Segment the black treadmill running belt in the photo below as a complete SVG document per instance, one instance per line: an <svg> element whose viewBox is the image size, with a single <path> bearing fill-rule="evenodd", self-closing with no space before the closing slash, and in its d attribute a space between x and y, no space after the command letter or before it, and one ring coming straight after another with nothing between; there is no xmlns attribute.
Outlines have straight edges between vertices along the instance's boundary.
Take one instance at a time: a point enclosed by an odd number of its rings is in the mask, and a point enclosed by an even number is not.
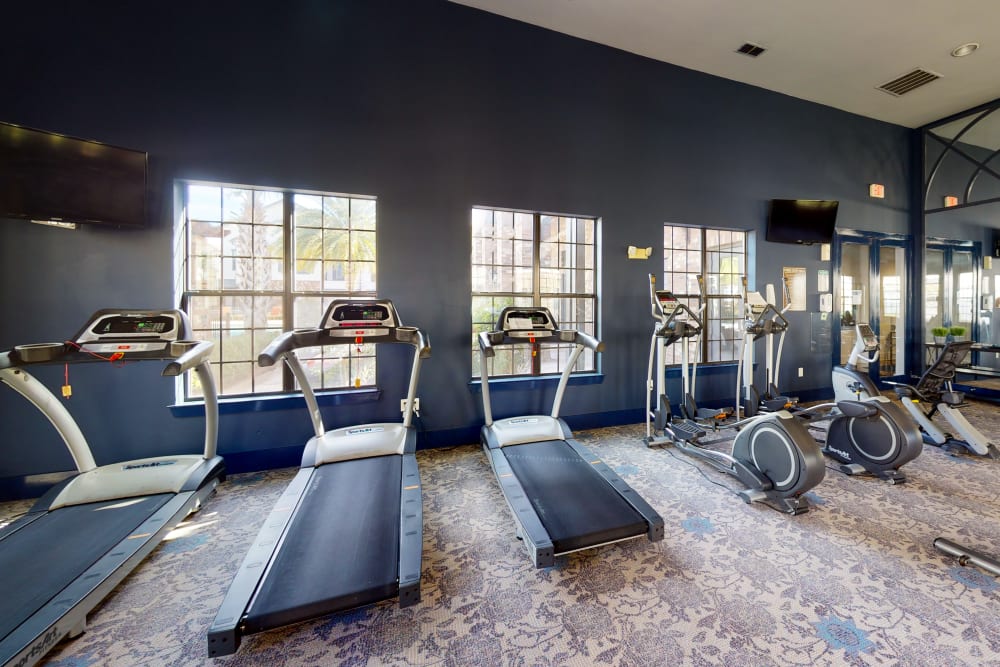
<svg viewBox="0 0 1000 667"><path fill-rule="evenodd" d="M258 632L366 604L397 595L398 589L400 510L401 456L392 455L337 462L317 467L282 544L247 611L244 628L247 633Z"/></svg>
<svg viewBox="0 0 1000 667"><path fill-rule="evenodd" d="M101 502L60 508L50 512L0 541L0 625L0 637L5 638L25 620L41 608L151 516L171 498L174 494L159 494L145 497Z"/></svg>
<svg viewBox="0 0 1000 667"><path fill-rule="evenodd" d="M553 542L555 553L563 553L647 533L646 522L595 469L563 440L547 441L504 447L503 451L513 471Z"/></svg>

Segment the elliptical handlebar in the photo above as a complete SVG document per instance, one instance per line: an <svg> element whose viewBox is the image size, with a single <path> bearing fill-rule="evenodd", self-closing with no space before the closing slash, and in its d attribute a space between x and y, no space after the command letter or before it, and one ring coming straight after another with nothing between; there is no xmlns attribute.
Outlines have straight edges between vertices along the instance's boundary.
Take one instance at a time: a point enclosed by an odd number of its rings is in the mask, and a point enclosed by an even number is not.
<svg viewBox="0 0 1000 667"><path fill-rule="evenodd" d="M655 290L655 276L650 273L650 291L651 307L654 319L657 323L653 335L677 338L687 338L699 335L703 329L699 314L704 309L704 305L696 312L681 301L668 290ZM671 302L672 307L668 313L661 295ZM683 322L684 327L676 327L675 322ZM686 318L682 320L677 319L682 314L687 314Z"/></svg>

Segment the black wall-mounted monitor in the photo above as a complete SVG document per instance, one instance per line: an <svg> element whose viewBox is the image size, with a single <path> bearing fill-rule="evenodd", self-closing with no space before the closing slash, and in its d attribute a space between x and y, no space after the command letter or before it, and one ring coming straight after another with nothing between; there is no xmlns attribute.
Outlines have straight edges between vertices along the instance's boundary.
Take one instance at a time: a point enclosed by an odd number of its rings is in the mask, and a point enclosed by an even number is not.
<svg viewBox="0 0 1000 667"><path fill-rule="evenodd" d="M773 199L770 203L765 239L770 242L807 244L832 242L835 226L839 202L834 200L803 200Z"/></svg>
<svg viewBox="0 0 1000 667"><path fill-rule="evenodd" d="M146 222L147 153L0 122L0 218L15 218L115 225L125 227L144 227Z"/></svg>

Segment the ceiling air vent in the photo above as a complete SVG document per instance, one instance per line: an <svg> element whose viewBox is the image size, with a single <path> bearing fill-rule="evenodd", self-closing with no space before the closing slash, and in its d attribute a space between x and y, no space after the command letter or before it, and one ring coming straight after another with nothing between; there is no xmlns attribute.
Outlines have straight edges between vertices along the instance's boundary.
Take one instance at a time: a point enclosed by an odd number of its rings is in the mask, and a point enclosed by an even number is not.
<svg viewBox="0 0 1000 667"><path fill-rule="evenodd" d="M924 70L918 68L893 80L878 86L879 89L895 96L900 96L940 78L940 75Z"/></svg>
<svg viewBox="0 0 1000 667"><path fill-rule="evenodd" d="M752 57L756 57L763 53L766 49L758 45L750 43L745 43L735 51Z"/></svg>

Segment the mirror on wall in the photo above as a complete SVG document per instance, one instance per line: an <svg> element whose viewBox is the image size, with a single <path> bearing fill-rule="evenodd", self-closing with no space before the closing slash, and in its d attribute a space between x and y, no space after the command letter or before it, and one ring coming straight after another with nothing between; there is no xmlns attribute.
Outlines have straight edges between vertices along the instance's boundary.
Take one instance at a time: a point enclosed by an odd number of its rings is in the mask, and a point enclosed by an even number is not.
<svg viewBox="0 0 1000 667"><path fill-rule="evenodd" d="M1000 100L954 119L924 129L924 213L923 338L928 358L936 351L930 347L935 331L965 329L964 336L978 343L1000 345L1000 194ZM972 363L1000 370L1000 354L976 353Z"/></svg>

